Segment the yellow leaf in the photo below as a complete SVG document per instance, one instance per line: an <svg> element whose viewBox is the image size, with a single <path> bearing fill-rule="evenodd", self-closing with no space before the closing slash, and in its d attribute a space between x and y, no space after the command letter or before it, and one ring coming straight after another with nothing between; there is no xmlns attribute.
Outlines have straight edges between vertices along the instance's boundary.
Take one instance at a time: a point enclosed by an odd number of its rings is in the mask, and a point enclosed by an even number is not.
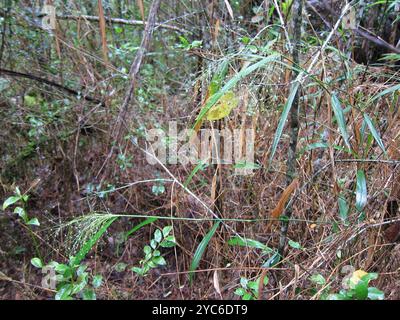
<svg viewBox="0 0 400 320"><path fill-rule="evenodd" d="M221 97L218 101L207 113L207 120L219 120L224 118L228 116L232 110L233 109L237 106L239 102L238 98L236 98L234 93L232 91L228 91L226 94Z"/></svg>
<svg viewBox="0 0 400 320"><path fill-rule="evenodd" d="M367 272L366 272L362 270L356 270L358 271L354 271L350 279L349 280L350 285L352 286L356 286L359 281L360 281L363 276L367 275Z"/></svg>

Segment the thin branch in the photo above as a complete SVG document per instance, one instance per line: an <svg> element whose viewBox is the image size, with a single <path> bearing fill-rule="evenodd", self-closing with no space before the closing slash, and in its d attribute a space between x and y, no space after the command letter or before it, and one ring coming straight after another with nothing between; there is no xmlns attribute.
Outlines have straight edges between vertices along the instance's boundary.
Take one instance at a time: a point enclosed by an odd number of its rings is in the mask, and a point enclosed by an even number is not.
<svg viewBox="0 0 400 320"><path fill-rule="evenodd" d="M19 72L11 70L0 68L0 75L4 74L9 76L23 78L33 80L37 82L43 83L55 88L59 89L69 94L77 96L77 97L81 95L81 93L73 89L69 88L57 83L50 80L33 75ZM104 102L96 98L89 96L85 95L82 95L82 98L87 101L95 103L104 106Z"/></svg>
<svg viewBox="0 0 400 320"><path fill-rule="evenodd" d="M138 20L129 20L120 18L116 18L108 17L106 15L105 20L110 23L117 24L137 26L147 26L145 25L147 24L142 21ZM83 15L57 15L57 19L64 20L73 20L77 21L81 20L94 21L99 21L99 17L97 16ZM161 23L155 23L155 28L160 28L172 30L181 33L192 33L192 32L179 27L167 24Z"/></svg>

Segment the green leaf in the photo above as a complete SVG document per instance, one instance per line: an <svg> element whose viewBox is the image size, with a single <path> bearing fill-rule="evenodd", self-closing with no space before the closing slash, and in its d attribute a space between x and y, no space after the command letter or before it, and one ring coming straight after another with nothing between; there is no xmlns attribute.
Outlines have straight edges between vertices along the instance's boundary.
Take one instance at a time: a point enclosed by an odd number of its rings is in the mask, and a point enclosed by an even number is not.
<svg viewBox="0 0 400 320"><path fill-rule="evenodd" d="M370 117L365 113L364 114L364 118L367 125L370 131L378 145L384 153L386 155L387 155L383 142L381 139L380 135L377 131Z"/></svg>
<svg viewBox="0 0 400 320"><path fill-rule="evenodd" d="M290 240L288 241L288 245L292 247L292 248L299 249L303 249L303 248L300 243Z"/></svg>
<svg viewBox="0 0 400 320"><path fill-rule="evenodd" d="M357 176L356 197L356 208L358 211L362 211L365 206L367 202L367 193L366 178L363 170L358 170L357 172Z"/></svg>
<svg viewBox="0 0 400 320"><path fill-rule="evenodd" d="M17 208L16 206L13 212L17 214L18 214L18 216L25 220L27 217L27 215L25 209L22 209L24 208L18 206Z"/></svg>
<svg viewBox="0 0 400 320"><path fill-rule="evenodd" d="M167 264L165 260L162 256L156 256L158 257L154 257L152 260L155 264L160 265L165 265Z"/></svg>
<svg viewBox="0 0 400 320"><path fill-rule="evenodd" d="M36 217L31 219L27 222L27 226L28 225L40 226L40 224L37 218Z"/></svg>
<svg viewBox="0 0 400 320"><path fill-rule="evenodd" d="M143 275L143 269L138 267L132 267L131 270L136 273L140 275Z"/></svg>
<svg viewBox="0 0 400 320"><path fill-rule="evenodd" d="M193 271L196 270L207 247L209 242L213 236L217 229L221 221L217 221L210 230L205 236L202 240L197 248L193 257L192 263L191 263L189 271L190 271L189 275L190 283L192 283L193 277Z"/></svg>
<svg viewBox="0 0 400 320"><path fill-rule="evenodd" d="M171 226L167 226L163 228L162 233L164 238L167 237L172 230L174 228Z"/></svg>
<svg viewBox="0 0 400 320"><path fill-rule="evenodd" d="M61 287L57 292L55 296L55 300L71 300L72 298L71 296L73 287L72 286L71 284L65 284L61 286Z"/></svg>
<svg viewBox="0 0 400 320"><path fill-rule="evenodd" d="M31 260L31 264L37 268L42 268L43 266L43 264L40 258L34 257L36 258L32 258Z"/></svg>
<svg viewBox="0 0 400 320"><path fill-rule="evenodd" d="M234 245L238 246L251 247L263 250L267 252L272 252L273 250L264 244L258 241L251 239L244 238L240 237L232 237L228 242L229 245L236 246Z"/></svg>
<svg viewBox="0 0 400 320"><path fill-rule="evenodd" d="M116 272L121 272L125 271L125 270L127 266L127 264L122 262L121 262L117 264L116 264L114 268Z"/></svg>
<svg viewBox="0 0 400 320"><path fill-rule="evenodd" d="M384 293L380 290L374 287L369 287L368 290L368 298L371 300L384 300Z"/></svg>
<svg viewBox="0 0 400 320"><path fill-rule="evenodd" d="M89 289L87 289L82 292L82 296L83 300L96 300L96 295L94 291L95 290Z"/></svg>
<svg viewBox="0 0 400 320"><path fill-rule="evenodd" d="M237 288L234 293L235 294L239 296L243 296L246 292L244 288Z"/></svg>
<svg viewBox="0 0 400 320"><path fill-rule="evenodd" d="M132 234L144 226L153 222L159 219L157 218L149 218L144 221L140 223L127 232L126 231L124 238L125 236L125 240L126 239Z"/></svg>
<svg viewBox="0 0 400 320"><path fill-rule="evenodd" d="M197 164L183 184L185 188L187 188L189 184L195 175L199 170L203 170L208 166L207 161L209 160L203 159Z"/></svg>
<svg viewBox="0 0 400 320"><path fill-rule="evenodd" d="M232 167L235 169L255 170L262 168L261 167L261 166L257 164L252 162L243 161L239 161Z"/></svg>
<svg viewBox="0 0 400 320"><path fill-rule="evenodd" d="M242 298L244 300L248 301L249 300L253 300L253 296L249 293L245 293Z"/></svg>
<svg viewBox="0 0 400 320"><path fill-rule="evenodd" d="M152 251L151 247L147 245L143 248L143 250L146 255L151 253Z"/></svg>
<svg viewBox="0 0 400 320"><path fill-rule="evenodd" d="M162 239L162 233L160 229L157 229L154 233L154 240L158 243L160 243Z"/></svg>
<svg viewBox="0 0 400 320"><path fill-rule="evenodd" d="M383 96L394 92L398 90L400 90L400 84L398 84L396 85L391 87L381 92L373 97L370 101L371 103Z"/></svg>
<svg viewBox="0 0 400 320"><path fill-rule="evenodd" d="M261 266L264 268L270 268L274 266L278 263L279 263L280 259L281 259L281 255L277 252L276 252Z"/></svg>
<svg viewBox="0 0 400 320"><path fill-rule="evenodd" d="M275 134L271 149L269 160L269 167L271 164L274 156L284 128L287 119L293 103L295 97L298 91L300 83L296 81L292 86L289 96L286 102L279 120L278 126Z"/></svg>
<svg viewBox="0 0 400 320"><path fill-rule="evenodd" d="M108 228L118 217L115 217L111 218L94 234L82 247L74 258L72 262L75 265L79 265L82 260L84 259L87 254L92 248L94 245L106 231Z"/></svg>
<svg viewBox="0 0 400 320"><path fill-rule="evenodd" d="M333 110L342 136L347 147L351 150L351 147L349 141L349 137L346 126L346 123L343 110L341 106L340 102L337 97L333 92L331 99Z"/></svg>
<svg viewBox="0 0 400 320"><path fill-rule="evenodd" d="M102 282L103 279L101 275L97 275L93 277L92 284L94 288L99 288L101 286Z"/></svg>
<svg viewBox="0 0 400 320"><path fill-rule="evenodd" d="M360 280L354 288L355 296L358 300L363 300L367 299L368 295L368 282L361 280Z"/></svg>
<svg viewBox="0 0 400 320"><path fill-rule="evenodd" d="M348 218L349 206L347 203L347 202L344 197L340 195L338 198L339 214L339 215L341 219L345 224L346 225L348 225Z"/></svg>
<svg viewBox="0 0 400 320"><path fill-rule="evenodd" d="M278 54L273 54L268 56L240 71L233 77L219 90L209 98L200 112L193 127L193 130L201 122L207 113L218 101L222 96L230 90L241 80L256 70L260 68L273 61L275 61L281 56Z"/></svg>
<svg viewBox="0 0 400 320"><path fill-rule="evenodd" d="M315 274L310 277L310 281L311 281L316 284L322 286L326 284L326 281L324 277L320 274Z"/></svg>
<svg viewBox="0 0 400 320"><path fill-rule="evenodd" d="M8 198L7 198L5 202L3 204L3 211L9 206L15 203L20 200L20 197L18 196L12 196Z"/></svg>

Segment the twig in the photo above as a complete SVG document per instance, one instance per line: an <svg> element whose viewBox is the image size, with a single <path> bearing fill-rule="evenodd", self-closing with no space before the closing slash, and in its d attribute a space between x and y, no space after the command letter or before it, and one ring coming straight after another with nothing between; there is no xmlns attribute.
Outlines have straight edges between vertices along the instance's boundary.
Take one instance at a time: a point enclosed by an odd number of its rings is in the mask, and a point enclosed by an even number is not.
<svg viewBox="0 0 400 320"><path fill-rule="evenodd" d="M61 90L69 94L77 96L81 96L79 92L73 89L64 86L50 80L45 79L34 75L28 74L6 69L0 68L0 75L3 74L14 77L26 78L27 79L33 80L39 82L44 83L50 86ZM100 100L96 98L94 98L90 96L82 95L82 98L87 101L88 101L105 106L104 104L105 103Z"/></svg>
<svg viewBox="0 0 400 320"><path fill-rule="evenodd" d="M146 26L147 24L142 21L138 20L130 20L119 18L115 18L107 17L106 15L105 19L107 22L117 24L137 26ZM77 21L80 20L95 21L99 21L99 17L97 16L83 15L57 15L57 19L64 20L73 20ZM161 23L155 23L155 28L160 28L172 30L181 33L190 33L192 32L179 27L167 24Z"/></svg>

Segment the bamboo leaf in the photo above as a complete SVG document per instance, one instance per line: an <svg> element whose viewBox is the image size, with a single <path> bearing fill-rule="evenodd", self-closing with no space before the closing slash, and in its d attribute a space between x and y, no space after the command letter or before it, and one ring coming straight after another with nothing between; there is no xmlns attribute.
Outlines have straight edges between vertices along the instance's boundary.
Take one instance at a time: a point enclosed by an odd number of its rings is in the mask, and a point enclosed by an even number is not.
<svg viewBox="0 0 400 320"><path fill-rule="evenodd" d="M200 263L202 257L207 247L209 242L213 236L217 229L221 221L217 221L210 230L205 236L202 240L197 248L193 257L192 263L191 263L189 271L190 271L189 276L190 283L192 282L193 278L193 271L195 271Z"/></svg>
<svg viewBox="0 0 400 320"><path fill-rule="evenodd" d="M383 96L394 92L398 90L400 90L400 84L398 84L396 85L391 87L381 92L373 97L372 98L370 101L371 103L375 101Z"/></svg>
<svg viewBox="0 0 400 320"><path fill-rule="evenodd" d="M221 97L217 103L208 111L207 116L207 120L219 120L224 118L228 116L234 108L236 108L239 102L238 98L234 96L236 95L231 91L228 91L225 95Z"/></svg>
<svg viewBox="0 0 400 320"><path fill-rule="evenodd" d="M383 142L380 136L373 123L371 118L365 113L364 112L364 117L365 121L371 132L375 140L385 155L387 155Z"/></svg>
<svg viewBox="0 0 400 320"><path fill-rule="evenodd" d="M343 110L341 106L340 102L337 97L336 94L332 94L331 100L334 113L342 136L347 147L351 150L351 147L349 141L349 136L346 127L346 123Z"/></svg>
<svg viewBox="0 0 400 320"><path fill-rule="evenodd" d="M357 176L356 197L356 208L358 211L362 211L365 206L367 202L367 192L366 179L365 174L363 170L358 170L357 172Z"/></svg>

